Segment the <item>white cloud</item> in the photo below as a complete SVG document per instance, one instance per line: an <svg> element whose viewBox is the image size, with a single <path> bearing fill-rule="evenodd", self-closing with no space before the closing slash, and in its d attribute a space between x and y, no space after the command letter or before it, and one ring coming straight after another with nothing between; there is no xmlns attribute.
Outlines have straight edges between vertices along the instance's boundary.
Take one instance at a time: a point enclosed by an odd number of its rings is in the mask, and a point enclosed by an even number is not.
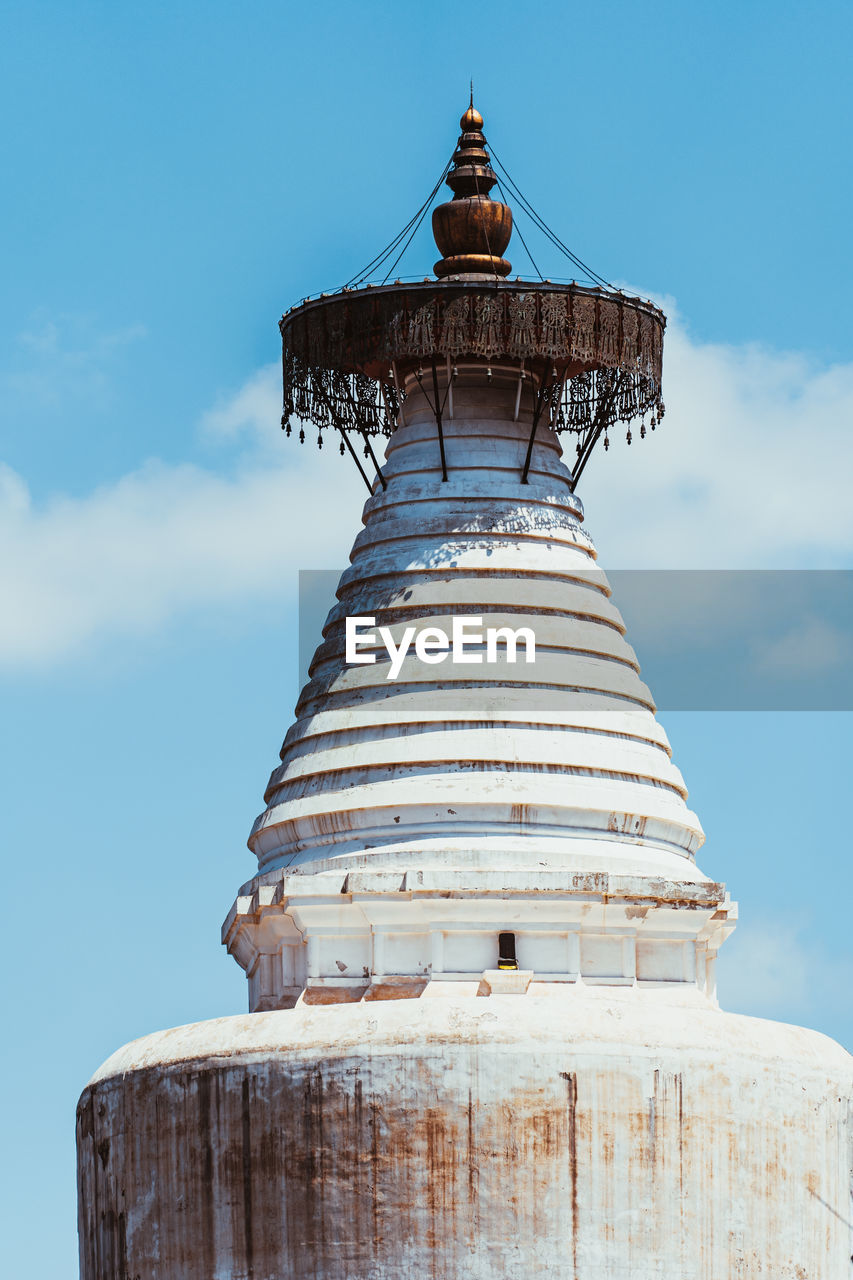
<svg viewBox="0 0 853 1280"><path fill-rule="evenodd" d="M275 428L279 426L281 411L281 369L277 363L258 369L236 393L229 397L222 397L218 403L203 415L201 425L203 432L213 438L234 439L248 433L260 442L267 444L277 444Z"/></svg>
<svg viewBox="0 0 853 1280"><path fill-rule="evenodd" d="M18 402L27 412L63 410L67 412L70 401L82 403L90 410L94 407L105 408L113 403L114 393L112 374L116 361L124 350L145 336L144 326L133 326L106 333L95 329L86 316L65 314L54 317L37 312L28 328L19 335L0 374L0 390L10 409Z"/></svg>
<svg viewBox="0 0 853 1280"><path fill-rule="evenodd" d="M853 507L849 495L849 476L853 470L853 363L820 369L799 353L778 353L755 345L739 347L693 342L671 299L663 302L670 319L666 334L664 384L667 413L656 433L627 447L623 431L615 434L609 454L595 454L580 487L590 529L606 565L614 567L744 568L847 567L853 554Z"/></svg>
<svg viewBox="0 0 853 1280"><path fill-rule="evenodd" d="M302 449L291 441L282 444L275 464L251 450L231 479L193 465L171 466L155 461L81 498L59 497L36 507L22 479L8 468L0 468L0 667L36 667L74 656L97 641L153 629L171 618L198 608L283 598L294 588L297 568L344 564L365 495L363 483L334 449Z"/></svg>
<svg viewBox="0 0 853 1280"><path fill-rule="evenodd" d="M836 1034L842 1033L848 1040L853 1012L853 957L842 952L834 953L823 942L809 940L802 924L789 918L776 920L767 917L749 922L741 921L734 934L721 949L717 965L718 991L721 1006L726 1010L797 1023L803 1018L808 1022L831 1023Z"/></svg>
<svg viewBox="0 0 853 1280"><path fill-rule="evenodd" d="M774 643L767 646L761 656L761 664L763 668L782 675L797 676L807 676L814 671L825 672L846 668L852 659L850 636L820 618L805 618Z"/></svg>
<svg viewBox="0 0 853 1280"><path fill-rule="evenodd" d="M0 663L8 668L61 661L102 640L153 628L186 611L285 595L296 568L343 566L357 528L365 490L349 460L339 458L333 443L321 452L282 439L278 426L280 396L278 367L269 365L205 415L200 426L207 437L234 440L242 451L230 478L196 465L168 466L155 460L81 498L60 497L35 505L21 476L0 468ZM695 343L675 315L668 329L665 377L668 411L663 425L652 437L629 448L622 442L593 458L581 492L604 564L613 567L746 567L833 566L848 563L853 552L853 510L848 491L853 464L853 365L819 370L800 355Z"/></svg>

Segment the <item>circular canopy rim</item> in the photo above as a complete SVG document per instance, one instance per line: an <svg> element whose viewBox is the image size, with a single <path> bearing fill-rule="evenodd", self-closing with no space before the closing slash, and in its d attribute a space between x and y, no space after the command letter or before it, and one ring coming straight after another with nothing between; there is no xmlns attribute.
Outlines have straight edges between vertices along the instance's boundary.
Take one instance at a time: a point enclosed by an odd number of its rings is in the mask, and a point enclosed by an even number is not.
<svg viewBox="0 0 853 1280"><path fill-rule="evenodd" d="M280 322L284 358L333 373L364 375L385 382L390 361L409 363L411 359L457 358L553 360L557 376L604 367L643 373L660 385L665 314L653 302L620 291L569 283L520 280L429 280L345 289L305 299L283 315ZM562 334L543 334L541 298L558 299L561 295L568 302ZM490 299L499 315L478 323L476 305ZM464 323L446 323L447 303L460 300ZM400 323L394 326L396 300ZM532 314L523 315L526 299ZM496 325L505 341L497 340Z"/></svg>

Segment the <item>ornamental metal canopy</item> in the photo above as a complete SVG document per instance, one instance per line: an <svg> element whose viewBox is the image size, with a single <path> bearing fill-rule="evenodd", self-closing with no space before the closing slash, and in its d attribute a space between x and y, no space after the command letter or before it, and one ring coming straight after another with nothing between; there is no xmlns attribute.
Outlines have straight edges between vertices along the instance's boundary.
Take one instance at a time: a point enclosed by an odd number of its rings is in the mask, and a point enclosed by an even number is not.
<svg viewBox="0 0 853 1280"><path fill-rule="evenodd" d="M552 430L577 433L576 482L598 437L617 421L629 423L649 415L652 430L663 415L661 375L665 315L652 303L603 287L504 278L511 266L501 255L511 234L512 218L508 207L490 199L488 192L495 180L481 130L482 118L472 105L462 118L462 132L447 180L454 192L453 200L433 211L434 232L445 257L436 264L437 280L349 288L306 301L290 310L280 321L283 357L283 426L290 435L293 417L318 428L318 444L322 447L324 429L336 429L357 462L347 431L359 433L384 485L369 437L392 434L404 412L406 378L414 375L421 383L426 369L434 389L436 419L441 433L439 379L448 387L459 362L517 366L520 383L529 378L535 393L533 436L543 411Z"/></svg>

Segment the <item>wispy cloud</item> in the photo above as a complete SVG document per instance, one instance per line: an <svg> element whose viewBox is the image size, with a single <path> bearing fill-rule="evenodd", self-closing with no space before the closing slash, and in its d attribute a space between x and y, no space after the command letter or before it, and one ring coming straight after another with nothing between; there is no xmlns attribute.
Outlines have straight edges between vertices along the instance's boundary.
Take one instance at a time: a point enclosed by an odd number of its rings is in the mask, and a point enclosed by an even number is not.
<svg viewBox="0 0 853 1280"><path fill-rule="evenodd" d="M230 478L198 465L170 466L154 461L80 498L60 497L32 503L24 478L7 469L0 471L0 661L6 668L56 663L112 637L153 629L188 611L283 595L292 569L344 565L357 525L365 490L347 459L282 440L279 428L279 370L268 365L202 417L201 434L237 444L238 458ZM853 510L848 491L853 464L853 365L820 370L800 355L693 342L670 303L666 372L668 414L654 436L629 448L622 442L592 461L582 495L605 565L627 567L781 567L847 564L853 555ZM64 376L88 377L100 364L82 341L78 355L67 356ZM49 327L32 331L32 350L51 351L55 336ZM120 345L139 336L130 330L109 340Z"/></svg>
<svg viewBox="0 0 853 1280"><path fill-rule="evenodd" d="M810 939L805 925L790 917L776 920L766 917L748 923L742 919L734 934L721 949L718 962L718 990L722 1007L730 1011L796 1023L802 1021L831 1027L831 1032L848 1045L853 1044L853 956L833 950L822 941Z"/></svg>
<svg viewBox="0 0 853 1280"><path fill-rule="evenodd" d="M279 599L295 589L298 567L344 563L365 494L361 480L335 451L281 446L273 456L257 446L257 435L281 436L275 369L263 370L234 399L234 407L223 406L215 412L234 418L251 437L230 478L196 465L169 466L155 460L81 498L61 496L35 505L22 477L0 463L0 666L9 669L42 666L77 656L91 646L134 633L144 633L199 608L219 607L224 610L256 600ZM253 397L253 414L242 407Z"/></svg>
<svg viewBox="0 0 853 1280"><path fill-rule="evenodd" d="M0 371L0 389L8 414L26 408L27 412L63 408L67 411L69 401L85 402L90 409L109 407L113 390L112 375L116 360L125 349L145 337L144 326L130 326L110 332L99 331L85 316L75 315L50 316L40 313L34 316L26 329L19 334Z"/></svg>
<svg viewBox="0 0 853 1280"><path fill-rule="evenodd" d="M228 439L249 438L266 445L279 443L277 431L281 413L281 371L278 364L265 366L254 373L235 394L223 397L201 417L201 431L213 439Z"/></svg>
<svg viewBox="0 0 853 1280"><path fill-rule="evenodd" d="M781 675L803 678L813 671L826 672L846 668L853 658L853 648L850 635L820 618L806 618L798 621L788 632L766 648L760 657L764 668Z"/></svg>
<svg viewBox="0 0 853 1280"><path fill-rule="evenodd" d="M627 447L623 431L615 434L608 456L595 456L584 478L583 493L589 524L605 563L613 567L741 568L848 567L853 555L853 513L848 478L853 468L853 363L821 368L802 354L779 352L755 345L738 347L698 342L692 339L671 298L662 300L670 319L666 334L664 383L668 413L654 435Z"/></svg>

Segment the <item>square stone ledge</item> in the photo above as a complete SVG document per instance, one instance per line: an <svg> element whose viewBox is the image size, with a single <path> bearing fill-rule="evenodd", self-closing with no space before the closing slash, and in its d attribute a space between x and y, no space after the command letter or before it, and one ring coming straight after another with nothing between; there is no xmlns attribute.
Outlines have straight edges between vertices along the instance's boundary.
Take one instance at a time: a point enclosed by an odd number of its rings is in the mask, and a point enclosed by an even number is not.
<svg viewBox="0 0 853 1280"><path fill-rule="evenodd" d="M526 995L534 976L534 970L503 970L497 969L483 971L480 987L486 989L481 993L491 995Z"/></svg>
<svg viewBox="0 0 853 1280"><path fill-rule="evenodd" d="M721 884L602 874L574 875L528 870L444 873L432 884L423 872L303 875L285 871L262 877L238 898L223 927L223 942L248 976L251 1010L292 1007L293 1003L317 1004L460 994L463 985L475 994L520 994L557 985L673 987L691 985L714 997L714 956L735 925L737 910ZM494 970L499 932L515 932L521 970Z"/></svg>
<svg viewBox="0 0 853 1280"><path fill-rule="evenodd" d="M551 897L602 903L624 901L629 912L635 907L639 916L644 907L665 905L674 910L704 908L723 913L730 921L737 915L722 883L687 881L593 873L571 875L549 870L523 871L424 871L390 872L386 870L340 873L326 872L315 875L284 870L266 874L244 886L222 925L222 943L227 946L238 923L258 923L265 910L345 901L350 903L376 898L403 901L468 898Z"/></svg>

